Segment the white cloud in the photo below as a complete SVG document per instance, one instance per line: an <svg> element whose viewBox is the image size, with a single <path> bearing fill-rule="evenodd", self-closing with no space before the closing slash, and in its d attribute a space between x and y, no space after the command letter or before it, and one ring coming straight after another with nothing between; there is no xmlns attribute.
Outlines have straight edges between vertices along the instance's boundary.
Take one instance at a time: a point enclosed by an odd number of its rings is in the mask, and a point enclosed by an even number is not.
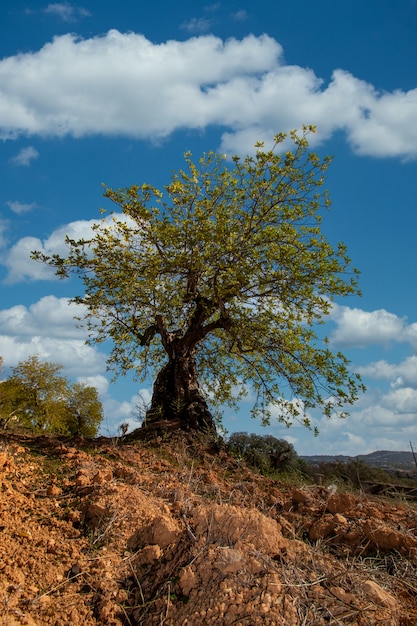
<svg viewBox="0 0 417 626"><path fill-rule="evenodd" d="M161 44L153 44L142 35L111 30L106 35L83 40L69 34L58 37L38 51L6 58L0 61L0 81L2 85L2 101L0 105L0 138L15 138L21 135L83 136L92 134L123 135L151 139L168 136L179 128L203 129L210 125L222 126L225 132L221 149L228 152L247 151L256 139L269 138L278 132L311 123L317 124L320 142L342 130L355 151L361 154L413 158L417 157L417 127L414 123L417 113L417 88L409 91L380 92L370 84L336 67L328 85L309 68L284 64L281 45L271 37L250 35L241 40L231 39L224 41L211 35L194 37L184 41L171 40ZM206 20L187 23L189 28L198 29L207 26Z"/></svg>
<svg viewBox="0 0 417 626"><path fill-rule="evenodd" d="M66 298L60 298L50 295L42 298L28 308L23 305L16 305L8 309L0 310L0 327L3 334L28 338L35 335L52 338L75 339L84 341L86 337L85 333L76 327L74 316L79 315L82 311L80 306L72 303Z"/></svg>
<svg viewBox="0 0 417 626"><path fill-rule="evenodd" d="M413 349L413 350L417 352L417 323L413 323L409 325L405 328L404 334L404 338L409 342Z"/></svg>
<svg viewBox="0 0 417 626"><path fill-rule="evenodd" d="M84 384L88 386L94 387L98 390L99 395L104 397L108 393L109 387L109 382L107 378L100 374L92 376L88 375L89 376L78 376L76 381Z"/></svg>
<svg viewBox="0 0 417 626"><path fill-rule="evenodd" d="M33 261L30 257L31 252L37 250L43 250L42 243L38 238L32 237L24 237L17 242L7 253L2 261L8 270L8 274L4 281L5 284L12 284L29 279L46 280L54 280L54 271L43 263Z"/></svg>
<svg viewBox="0 0 417 626"><path fill-rule="evenodd" d="M393 411L393 413L401 415L402 423L407 422L416 423L417 419L417 390L409 387L401 387L403 388L393 389L387 394L383 398L385 406Z"/></svg>
<svg viewBox="0 0 417 626"><path fill-rule="evenodd" d="M44 9L44 13L58 16L61 19L66 22L74 22L81 18L86 17L92 15L89 11L81 7L75 6L67 2L61 3L54 3L50 4Z"/></svg>
<svg viewBox="0 0 417 626"><path fill-rule="evenodd" d="M273 68L282 48L272 39L266 36L258 38L250 36L242 41L230 40L225 43L213 36L194 38L184 42L170 41L164 44L154 45L144 37L133 33L125 34L112 30L105 36L82 41L71 35L57 37L38 52L19 55L0 61L0 79L3 95L0 111L0 135L4 138L16 136L22 132L46 135L126 134L138 137L167 136L180 126L201 128L211 123L222 123L225 103L217 103L205 90L206 86L226 83L236 76L246 77Z"/></svg>
<svg viewBox="0 0 417 626"><path fill-rule="evenodd" d="M112 421L117 424L129 418L133 421L135 421L135 415L136 409L137 397L135 394L130 400L118 401L113 398L108 398L106 402L107 406L107 413L112 415Z"/></svg>
<svg viewBox="0 0 417 626"><path fill-rule="evenodd" d="M358 347L365 347L374 344L379 344L386 345L392 342L406 341L408 337L408 332L405 318L401 318L383 309L369 312L356 308L351 308L344 306L334 305L330 317L337 325L336 329L331 333L330 339L335 343L341 346Z"/></svg>
<svg viewBox="0 0 417 626"><path fill-rule="evenodd" d="M10 160L15 166L29 166L33 160L39 159L39 153L34 147L30 146L20 150L18 154Z"/></svg>
<svg viewBox="0 0 417 626"><path fill-rule="evenodd" d="M59 254L65 256L68 252L65 241L66 235L75 240L91 237L92 227L98 220L79 220L62 226L57 229L44 241L34 237L24 237L11 247L4 259L3 264L8 268L8 274L4 283L11 284L28 279L43 280L53 280L56 278L53 270L43 263L35 261L30 258L33 251L39 251L49 256L55 254Z"/></svg>
<svg viewBox="0 0 417 626"><path fill-rule="evenodd" d="M18 215L21 215L31 211L36 207L36 203L24 203L17 201L7 201L6 204L12 212Z"/></svg>
<svg viewBox="0 0 417 626"><path fill-rule="evenodd" d="M66 298L57 298L51 295L43 297L37 302L28 307L21 305L16 305L8 309L0 310L0 326L1 330L0 343L0 351L8 365L13 365L33 354L37 354L42 358L63 363L69 370L90 375L103 369L103 359L98 357L96 350L85 345L86 332L78 327L74 316L82 314L81 307L72 303Z"/></svg>
<svg viewBox="0 0 417 626"><path fill-rule="evenodd" d="M366 117L362 117L358 123L351 129L351 142L359 154L369 154L377 156L385 156L388 145L390 156L416 156L416 134L413 129L415 124L415 118L417 107L417 88L406 92L399 90L392 93L385 93L374 99ZM407 127L412 129L408 136L404 131ZM400 111L401 119L397 119Z"/></svg>
<svg viewBox="0 0 417 626"><path fill-rule="evenodd" d="M312 419L312 425L319 428L319 436L315 438L301 426L294 425L290 432L295 438L295 448L299 454L305 455L342 454L353 456L360 454L366 454L378 450L406 450L411 436L414 436L417 423L417 399L414 393L407 391L396 394L379 392L375 391L365 395L350 411L350 415L345 419L341 419L334 415L331 419L324 418ZM274 436L283 436L274 432Z"/></svg>
<svg viewBox="0 0 417 626"><path fill-rule="evenodd" d="M381 360L369 364L365 366L358 367L357 371L363 376L378 380L387 380L391 382L391 386L394 388L405 386L413 387L417 389L417 356L413 355L413 356L408 357L399 364L393 364L389 363L385 360Z"/></svg>
<svg viewBox="0 0 417 626"><path fill-rule="evenodd" d="M409 434L417 424L417 389L409 387L406 382L403 386L384 391L375 387L365 394L352 408L350 416L341 422L343 432L359 436L367 443L366 447L354 452L355 448L351 448L351 453L358 454L384 449L404 450L408 447ZM335 424L336 417L329 421L322 420L319 425L320 433L324 432L328 436L337 443L336 438L331 433L330 426Z"/></svg>
<svg viewBox="0 0 417 626"><path fill-rule="evenodd" d="M47 239L43 241L38 238L28 236L17 241L3 256L1 263L9 270L3 283L12 284L26 280L58 280L53 269L43 263L31 259L31 252L38 251L46 256L59 255L65 257L68 253L66 237L77 241L82 239L87 240L94 236L92 228L100 222L109 229L113 229L113 219L119 222L132 223L132 218L124 214L113 213L110 218L102 220L78 220L61 226L51 233Z"/></svg>
<svg viewBox="0 0 417 626"><path fill-rule="evenodd" d="M119 435L118 429L122 423L128 423L128 432L140 427L143 416L144 403L150 405L152 391L147 388L141 388L138 393L134 395L128 400L119 401L110 396L110 394L104 394L101 398L106 418L101 428L101 432L108 436ZM138 405L140 408L138 413Z"/></svg>
<svg viewBox="0 0 417 626"><path fill-rule="evenodd" d="M67 298L57 298L51 295L42 298L37 302L28 307L17 305L7 309L0 310L0 352L7 367L14 366L36 353L41 359L64 364L67 375L90 376L101 373L105 368L105 359L96 349L86 345L86 333L78 327L73 315L80 314L80 307L70 303Z"/></svg>

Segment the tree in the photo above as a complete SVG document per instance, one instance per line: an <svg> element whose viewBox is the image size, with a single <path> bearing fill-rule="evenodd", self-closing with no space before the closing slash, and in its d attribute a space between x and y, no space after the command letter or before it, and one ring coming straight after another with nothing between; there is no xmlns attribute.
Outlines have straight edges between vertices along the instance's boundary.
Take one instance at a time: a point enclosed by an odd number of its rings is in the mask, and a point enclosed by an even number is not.
<svg viewBox="0 0 417 626"><path fill-rule="evenodd" d="M42 363L36 354L12 368L12 375L8 382L9 386L15 389L15 401L20 409L19 422L33 430L40 432L60 432L65 421L66 407L66 400L68 392L66 379L60 375L63 365L48 362Z"/></svg>
<svg viewBox="0 0 417 626"><path fill-rule="evenodd" d="M236 405L249 386L256 396L252 413L268 423L274 403L280 406L280 420L290 425L297 418L309 426L308 411L317 406L329 417L335 410L343 417L345 406L355 401L362 386L359 376L349 373L347 359L319 341L314 328L330 313L333 297L358 293L356 269L352 269L343 243L333 248L320 231L321 211L329 205L327 193L321 190L330 158L321 159L308 149L307 134L315 128L307 127L300 136L292 132L293 149L280 154L286 134L276 135L273 149L267 150L259 142L255 156L235 157L230 168L224 156L209 152L195 164L188 152L185 156L186 168L175 173L163 192L147 184L116 190L106 188L104 195L123 210L104 218L94 226L91 239L67 239L68 257L48 256L36 251L31 256L52 266L59 277L80 276L85 292L72 300L84 307L90 342L113 341L108 366L117 373L135 370L138 380L144 380L150 371L157 372L146 423L175 419L184 427L214 430L214 422L206 400L214 406Z"/></svg>
<svg viewBox="0 0 417 626"><path fill-rule="evenodd" d="M102 404L99 399L97 389L78 382L73 385L70 389L70 393L66 404L67 414L65 422L68 430L68 434L79 435L86 437L93 437L97 434L99 426L103 418Z"/></svg>
<svg viewBox="0 0 417 626"><path fill-rule="evenodd" d="M61 364L49 362L42 363L37 354L20 363L12 370L12 376L1 383L0 388L0 410L3 427L7 427L10 421L15 418L20 425L38 433L59 433L65 435L81 435L89 437L95 436L102 419L102 406L98 398L97 390L81 383L70 384L60 373L63 368Z"/></svg>
<svg viewBox="0 0 417 626"><path fill-rule="evenodd" d="M0 428L7 429L11 423L18 422L22 412L22 405L24 401L24 390L21 385L18 385L10 380L7 379L0 382Z"/></svg>
<svg viewBox="0 0 417 626"><path fill-rule="evenodd" d="M228 441L230 449L242 457L251 465L257 468L263 473L267 473L274 470L283 471L287 471L295 468L297 464L298 456L292 444L283 439L279 439L271 435L265 435L249 434L245 432L236 432L231 435Z"/></svg>

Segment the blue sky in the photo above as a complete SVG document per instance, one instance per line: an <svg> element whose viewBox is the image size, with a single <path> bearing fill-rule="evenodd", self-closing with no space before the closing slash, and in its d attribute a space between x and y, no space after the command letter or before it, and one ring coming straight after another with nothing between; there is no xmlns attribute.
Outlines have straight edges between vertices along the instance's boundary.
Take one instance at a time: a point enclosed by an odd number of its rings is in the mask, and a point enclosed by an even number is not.
<svg viewBox="0 0 417 626"><path fill-rule="evenodd" d="M333 348L344 351L369 388L354 407L348 420L311 418L320 431L318 439L299 426L288 430L274 420L266 431L248 417L248 403L236 416L226 412L224 424L228 431L268 432L289 439L300 454L358 454L380 449L407 449L410 441L417 443L417 250L416 241L417 115L417 1L359 0L323 2L269 0L204 3L191 2L82 0L78 3L4 0L0 4L0 352L8 369L33 354L63 364L67 375L98 386L105 409L104 434L113 434L122 421L133 421L138 386L127 378L110 384L104 351L84 345L85 333L76 328L68 299L77 292L75 283L55 281L46 268L29 260L31 249L62 253L65 234L82 236L98 218L103 201L101 183L116 187L145 182L161 187L182 164L182 154L189 149L196 155L212 149L231 154L249 152L254 142L309 123L318 126L313 150L335 156L326 180L333 206L322 225L331 242L345 241L354 265L360 269L363 297L336 302L327 327ZM149 398L150 384L141 388L142 395Z"/></svg>

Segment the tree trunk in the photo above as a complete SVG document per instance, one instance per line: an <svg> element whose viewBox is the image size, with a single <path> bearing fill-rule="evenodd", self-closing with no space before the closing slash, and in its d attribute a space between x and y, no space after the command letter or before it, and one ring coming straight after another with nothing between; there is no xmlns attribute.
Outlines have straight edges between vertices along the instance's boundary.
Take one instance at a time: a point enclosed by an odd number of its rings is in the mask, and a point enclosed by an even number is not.
<svg viewBox="0 0 417 626"><path fill-rule="evenodd" d="M214 420L203 397L198 383L196 363L193 355L182 356L177 354L173 355L165 366L160 370L154 383L151 407L147 413L144 426L156 425L160 422L178 422L179 427L185 429L190 428L216 435L216 429Z"/></svg>
<svg viewBox="0 0 417 626"><path fill-rule="evenodd" d="M222 310L220 318L205 325L206 320L217 310L217 303L202 297L197 292L194 299L195 308L186 331L168 331L162 315L155 315L155 321L150 332L158 332L169 361L158 373L153 389L153 395L150 409L147 413L144 426L155 427L161 422L173 426L176 422L181 429L194 429L217 437L217 431L213 417L209 410L198 383L197 370L195 355L197 344L204 339L208 333L218 328L224 328L231 324L226 312Z"/></svg>

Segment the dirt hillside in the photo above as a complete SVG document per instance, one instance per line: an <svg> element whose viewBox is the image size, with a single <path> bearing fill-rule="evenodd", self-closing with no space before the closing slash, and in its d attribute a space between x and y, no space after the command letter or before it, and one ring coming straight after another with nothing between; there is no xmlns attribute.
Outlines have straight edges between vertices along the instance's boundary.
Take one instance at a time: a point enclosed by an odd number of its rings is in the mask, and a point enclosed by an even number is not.
<svg viewBox="0 0 417 626"><path fill-rule="evenodd" d="M417 625L417 506L345 492L334 487L296 486L259 476L222 450L210 450L177 434L170 442L159 439L148 443L123 443L118 440L80 441L0 435L0 624L10 626L109 625L113 626L274 625Z"/></svg>

